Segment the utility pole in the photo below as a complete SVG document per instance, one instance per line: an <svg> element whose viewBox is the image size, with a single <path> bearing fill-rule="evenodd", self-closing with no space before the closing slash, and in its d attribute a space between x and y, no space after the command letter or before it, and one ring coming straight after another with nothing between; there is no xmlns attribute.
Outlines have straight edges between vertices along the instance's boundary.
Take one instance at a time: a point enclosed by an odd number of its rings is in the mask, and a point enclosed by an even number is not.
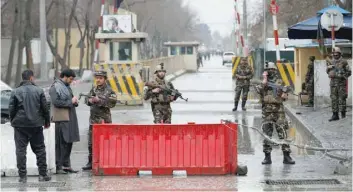
<svg viewBox="0 0 353 192"><path fill-rule="evenodd" d="M245 0L243 0L243 31L244 43L244 47L247 47L248 45L248 39L247 24L247 1Z"/></svg>
<svg viewBox="0 0 353 192"><path fill-rule="evenodd" d="M267 38L266 34L267 30L266 29L266 8L267 0L263 0L263 17L264 19L263 24L264 22L263 31L263 45L264 53L263 51L264 56L263 54L263 60L264 58L263 62L265 65L266 60L266 36Z"/></svg>
<svg viewBox="0 0 353 192"><path fill-rule="evenodd" d="M40 76L42 80L47 81L48 79L48 67L46 55L47 44L46 23L46 13L45 0L40 0L39 6L40 12L40 30L41 48L41 74Z"/></svg>

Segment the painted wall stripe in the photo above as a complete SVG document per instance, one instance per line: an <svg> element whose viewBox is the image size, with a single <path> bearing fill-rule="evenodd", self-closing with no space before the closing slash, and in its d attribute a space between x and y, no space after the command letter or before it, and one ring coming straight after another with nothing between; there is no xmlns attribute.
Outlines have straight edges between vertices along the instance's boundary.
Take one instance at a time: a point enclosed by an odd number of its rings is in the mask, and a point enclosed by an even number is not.
<svg viewBox="0 0 353 192"><path fill-rule="evenodd" d="M121 77L120 72L117 65L113 64L112 65L114 70L116 74L118 87L120 87L120 92L123 93L127 93L127 90L124 83L123 82L122 75Z"/></svg>
<svg viewBox="0 0 353 192"><path fill-rule="evenodd" d="M291 63L287 63L285 64L289 73L290 78L294 86L295 78L295 73L293 67Z"/></svg>
<svg viewBox="0 0 353 192"><path fill-rule="evenodd" d="M287 77L286 72L284 70L283 64L281 63L277 63L277 67L280 74L282 78L282 79L286 86L290 86L290 84Z"/></svg>
<svg viewBox="0 0 353 192"><path fill-rule="evenodd" d="M104 68L104 69L107 73L108 77L108 80L110 83L112 90L119 90L117 86L117 81L115 81L114 77L115 73L114 75L114 70L108 65L110 64L103 64Z"/></svg>
<svg viewBox="0 0 353 192"><path fill-rule="evenodd" d="M124 75L122 76L123 82L125 85L127 89L129 95L132 95L132 91L131 90L126 76Z"/></svg>
<svg viewBox="0 0 353 192"><path fill-rule="evenodd" d="M233 79L235 77L236 69L237 68L240 61L240 57L233 57L232 73L232 75Z"/></svg>

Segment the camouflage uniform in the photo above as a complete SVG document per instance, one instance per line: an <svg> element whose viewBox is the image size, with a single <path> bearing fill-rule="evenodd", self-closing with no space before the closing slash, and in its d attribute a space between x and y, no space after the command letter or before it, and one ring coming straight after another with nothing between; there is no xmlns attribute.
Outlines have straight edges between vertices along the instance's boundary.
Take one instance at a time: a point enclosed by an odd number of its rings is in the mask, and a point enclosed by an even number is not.
<svg viewBox="0 0 353 192"><path fill-rule="evenodd" d="M92 163L92 125L94 124L107 123L112 123L111 114L110 108L116 107L115 106L117 102L117 97L114 91L106 84L103 84L105 85L93 87L90 91L88 95L91 96L95 96L99 97L100 100L96 103L91 103L89 102L89 98L85 97L85 104L89 106L90 106L89 130L88 133L88 149L89 153L88 160L89 161L88 165ZM86 165L86 169L85 168L84 166L84 170L88 170L89 169L87 165Z"/></svg>
<svg viewBox="0 0 353 192"><path fill-rule="evenodd" d="M346 104L347 94L346 92L347 80L351 75L351 70L347 62L347 60L343 59L342 56L338 59L334 59L330 60L327 62L328 66L326 71L329 76L330 80L330 95L332 103L332 107L333 115L331 119L329 121L337 120L339 119L338 112L341 111L342 117L343 118L345 117L346 111ZM336 52L341 53L339 49L335 48Z"/></svg>
<svg viewBox="0 0 353 192"><path fill-rule="evenodd" d="M169 96L163 93L163 91L162 91L158 93L154 93L152 92L153 88L148 88L148 89L144 97L145 100L151 99L151 106L154 118L154 123L156 124L158 123L171 124L172 108L171 110L170 102L173 102ZM174 88L173 84L157 77L156 76L155 81L149 83L156 84L166 87L170 89L174 89Z"/></svg>
<svg viewBox="0 0 353 192"><path fill-rule="evenodd" d="M314 102L314 62L315 58L316 57L312 56L309 58L310 62L308 65L306 76L305 80L306 90L309 96L309 101L308 106L313 106Z"/></svg>
<svg viewBox="0 0 353 192"><path fill-rule="evenodd" d="M262 128L263 132L271 138L273 133L274 127L278 134L278 139L287 139L287 130L289 129L289 125L285 115L285 112L283 103L285 100L281 96L282 92L278 91L276 96L273 88L266 85L261 84L261 85L256 86L256 90L259 94L262 102ZM265 139L263 141L263 151L265 154L265 159L261 164L272 164L271 158L272 144L269 140ZM291 151L290 146L286 144L282 144L282 149L284 156L283 163L288 164L294 164L295 162L291 159L290 155ZM275 84L282 84L282 80L277 80Z"/></svg>
<svg viewBox="0 0 353 192"><path fill-rule="evenodd" d="M250 86L250 80L253 76L253 72L251 68L248 64L247 59L246 57L245 57L241 59L241 63L240 64L237 68L235 78L236 76L236 85L234 102L234 106L233 111L236 111L240 97L242 91L242 110L246 110L245 106L246 104L247 99Z"/></svg>

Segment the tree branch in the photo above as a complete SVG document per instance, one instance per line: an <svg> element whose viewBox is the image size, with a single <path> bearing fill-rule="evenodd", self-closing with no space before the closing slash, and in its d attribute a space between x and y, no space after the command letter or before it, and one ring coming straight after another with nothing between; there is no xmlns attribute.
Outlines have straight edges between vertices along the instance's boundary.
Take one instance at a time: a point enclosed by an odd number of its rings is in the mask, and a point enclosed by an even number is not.
<svg viewBox="0 0 353 192"><path fill-rule="evenodd" d="M339 7L344 8L345 6L342 2L341 0L335 0L335 1L338 5ZM347 1L348 0L346 0L346 1Z"/></svg>
<svg viewBox="0 0 353 192"><path fill-rule="evenodd" d="M2 0L3 4L2 2L1 8L1 12L3 12L6 8L8 4L10 1L10 0L5 1L3 0Z"/></svg>
<svg viewBox="0 0 353 192"><path fill-rule="evenodd" d="M53 0L52 0L48 7L46 11L46 15L48 15L53 6L53 5L55 1Z"/></svg>

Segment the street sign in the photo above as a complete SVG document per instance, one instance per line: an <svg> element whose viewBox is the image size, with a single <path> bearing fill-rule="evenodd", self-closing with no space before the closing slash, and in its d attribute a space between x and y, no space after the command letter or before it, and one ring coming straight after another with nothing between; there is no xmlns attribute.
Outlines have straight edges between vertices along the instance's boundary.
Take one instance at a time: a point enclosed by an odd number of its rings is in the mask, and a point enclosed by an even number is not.
<svg viewBox="0 0 353 192"><path fill-rule="evenodd" d="M332 26L334 26L334 31L338 31L343 25L343 14L336 10L329 10L325 12L324 12L321 17L320 19L322 27L329 31L333 30L332 29Z"/></svg>
<svg viewBox="0 0 353 192"><path fill-rule="evenodd" d="M270 4L270 10L273 15L277 14L279 11L279 6L276 4Z"/></svg>

